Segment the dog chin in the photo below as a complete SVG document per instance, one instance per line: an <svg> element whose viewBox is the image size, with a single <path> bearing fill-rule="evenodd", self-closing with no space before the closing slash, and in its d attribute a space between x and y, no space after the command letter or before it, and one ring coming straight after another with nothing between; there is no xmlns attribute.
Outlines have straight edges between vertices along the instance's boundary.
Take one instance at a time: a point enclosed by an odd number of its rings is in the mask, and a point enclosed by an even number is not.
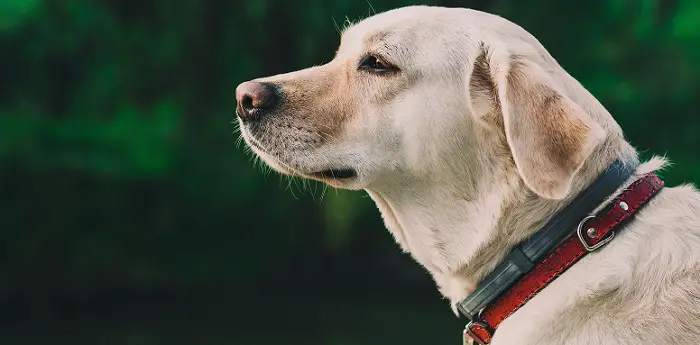
<svg viewBox="0 0 700 345"><path fill-rule="evenodd" d="M357 171L351 168L347 168L327 169L314 172L305 172L308 171L313 171L313 169L295 169L293 170L284 166L284 164L261 151L259 154L262 160L274 170L282 174L300 177L321 182L336 188L349 189L363 189L362 181L357 173Z"/></svg>
<svg viewBox="0 0 700 345"><path fill-rule="evenodd" d="M349 168L336 168L319 170L315 170L311 168L307 169L301 168L292 170L286 167L276 159L269 159L269 155L263 153L260 157L272 168L280 173L304 178L321 182L333 187L337 188L357 190L363 188L363 182L355 169Z"/></svg>

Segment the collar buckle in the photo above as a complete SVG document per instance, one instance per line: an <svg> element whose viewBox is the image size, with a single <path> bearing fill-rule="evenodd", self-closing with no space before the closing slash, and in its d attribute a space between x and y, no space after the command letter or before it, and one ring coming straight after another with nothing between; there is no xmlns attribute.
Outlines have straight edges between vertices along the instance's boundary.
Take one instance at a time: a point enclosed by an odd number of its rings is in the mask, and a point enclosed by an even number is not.
<svg viewBox="0 0 700 345"><path fill-rule="evenodd" d="M465 327L463 334L463 345L472 345L476 344L481 345L487 345L493 335L493 333L488 324L477 320L481 320L482 314L484 311L483 307L477 314L475 318L468 317L469 321ZM474 329L478 327L485 333L487 338L485 338L476 333Z"/></svg>
<svg viewBox="0 0 700 345"><path fill-rule="evenodd" d="M602 247L608 243L614 238L615 232L611 231L607 236L599 241L599 242L592 245L586 241L585 236L586 236L592 239L596 237L598 231L594 228L589 228L586 235L583 234L583 228L586 222L591 219L596 217L592 215L589 215L582 220L579 224L577 228L577 234L580 241L584 247L588 252L592 252Z"/></svg>
<svg viewBox="0 0 700 345"><path fill-rule="evenodd" d="M488 325L482 322L470 320L467 324L464 330L463 335L463 345L471 345L475 344L482 345L487 345L488 341L484 339L474 331L473 327L478 327L482 330L488 333L489 339L492 335L492 334Z"/></svg>

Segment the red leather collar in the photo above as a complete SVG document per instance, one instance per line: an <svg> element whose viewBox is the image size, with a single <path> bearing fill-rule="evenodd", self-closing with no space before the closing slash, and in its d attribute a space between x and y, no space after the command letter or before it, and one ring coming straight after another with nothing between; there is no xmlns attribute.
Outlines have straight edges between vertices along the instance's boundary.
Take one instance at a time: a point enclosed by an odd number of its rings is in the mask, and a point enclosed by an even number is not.
<svg viewBox="0 0 700 345"><path fill-rule="evenodd" d="M594 251L609 242L615 234L615 230L632 216L663 187L664 183L654 172L645 175L636 181L611 202L596 216L591 216L582 220L576 232L564 241L560 246L547 256L492 304L486 307L475 320L471 321L464 330L465 344L469 338L479 344L489 344L493 334L501 322L511 315L555 279L588 253Z"/></svg>

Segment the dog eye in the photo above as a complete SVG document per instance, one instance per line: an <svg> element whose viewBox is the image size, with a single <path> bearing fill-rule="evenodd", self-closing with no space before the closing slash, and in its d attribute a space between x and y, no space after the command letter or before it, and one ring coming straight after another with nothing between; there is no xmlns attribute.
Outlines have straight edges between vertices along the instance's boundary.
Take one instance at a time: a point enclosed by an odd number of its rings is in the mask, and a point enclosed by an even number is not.
<svg viewBox="0 0 700 345"><path fill-rule="evenodd" d="M396 69L395 67L388 63L380 57L375 55L368 55L360 62L359 69L365 70L376 73L384 73L392 71Z"/></svg>

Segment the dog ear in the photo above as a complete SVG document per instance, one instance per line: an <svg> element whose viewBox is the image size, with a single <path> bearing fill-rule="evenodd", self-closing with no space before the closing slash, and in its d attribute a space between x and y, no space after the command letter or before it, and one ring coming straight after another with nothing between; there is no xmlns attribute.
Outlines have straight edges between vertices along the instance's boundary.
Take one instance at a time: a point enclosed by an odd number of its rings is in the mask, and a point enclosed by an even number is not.
<svg viewBox="0 0 700 345"><path fill-rule="evenodd" d="M479 119L502 128L518 172L527 187L540 196L549 199L564 199L569 192L573 177L593 150L604 138L604 131L582 108L560 92L551 77L537 64L521 56L516 56L506 53L491 53L483 47L475 61L468 84L470 105L473 113Z"/></svg>

